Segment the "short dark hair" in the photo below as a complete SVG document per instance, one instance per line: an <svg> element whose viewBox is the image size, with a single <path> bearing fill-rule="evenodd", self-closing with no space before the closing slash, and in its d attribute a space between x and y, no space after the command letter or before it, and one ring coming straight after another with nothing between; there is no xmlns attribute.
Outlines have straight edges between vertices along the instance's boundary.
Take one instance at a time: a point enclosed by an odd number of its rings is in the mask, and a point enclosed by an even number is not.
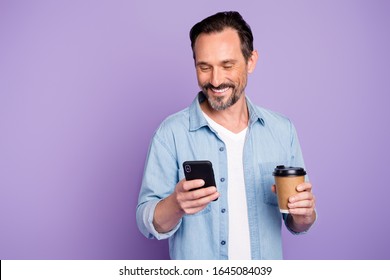
<svg viewBox="0 0 390 280"><path fill-rule="evenodd" d="M250 27L239 13L235 11L229 11L225 12L220 12L208 17L194 25L190 31L189 36L190 34L191 46L192 50L194 59L195 59L194 45L197 38L202 32L208 34L213 33L220 32L227 28L231 28L237 31L240 39L241 45L241 49L244 57L246 61L251 57L253 49L253 35Z"/></svg>

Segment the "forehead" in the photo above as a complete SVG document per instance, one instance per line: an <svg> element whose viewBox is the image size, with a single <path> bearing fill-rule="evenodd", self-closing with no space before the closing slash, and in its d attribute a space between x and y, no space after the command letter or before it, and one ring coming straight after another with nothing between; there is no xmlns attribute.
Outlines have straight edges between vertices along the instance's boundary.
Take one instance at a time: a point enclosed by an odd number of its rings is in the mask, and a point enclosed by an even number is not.
<svg viewBox="0 0 390 280"><path fill-rule="evenodd" d="M202 32L195 41L194 50L196 62L197 61L211 62L216 60L220 61L232 59L244 59L241 48L241 44L240 39L236 30L228 28L220 32L213 33L207 34Z"/></svg>

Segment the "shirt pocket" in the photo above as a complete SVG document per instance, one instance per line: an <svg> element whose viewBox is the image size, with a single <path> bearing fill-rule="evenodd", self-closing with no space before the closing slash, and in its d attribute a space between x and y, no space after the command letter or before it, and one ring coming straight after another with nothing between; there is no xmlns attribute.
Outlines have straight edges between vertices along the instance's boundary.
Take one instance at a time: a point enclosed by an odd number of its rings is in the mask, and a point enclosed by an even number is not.
<svg viewBox="0 0 390 280"><path fill-rule="evenodd" d="M277 165L280 165L280 163L274 162L267 162L263 163L260 163L260 179L261 185L260 187L263 193L263 199L265 204L274 206L278 206L278 204L277 195L273 192L272 191L272 185L275 184L274 177L272 173Z"/></svg>

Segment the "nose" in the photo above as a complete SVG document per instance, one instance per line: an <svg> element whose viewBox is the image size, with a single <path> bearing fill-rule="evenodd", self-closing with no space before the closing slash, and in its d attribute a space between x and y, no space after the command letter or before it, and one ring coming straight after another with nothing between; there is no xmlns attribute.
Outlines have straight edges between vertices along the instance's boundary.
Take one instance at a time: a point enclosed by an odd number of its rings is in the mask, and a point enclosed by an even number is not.
<svg viewBox="0 0 390 280"><path fill-rule="evenodd" d="M221 71L215 67L215 69L214 67L211 73L210 82L214 87L218 87L222 82Z"/></svg>

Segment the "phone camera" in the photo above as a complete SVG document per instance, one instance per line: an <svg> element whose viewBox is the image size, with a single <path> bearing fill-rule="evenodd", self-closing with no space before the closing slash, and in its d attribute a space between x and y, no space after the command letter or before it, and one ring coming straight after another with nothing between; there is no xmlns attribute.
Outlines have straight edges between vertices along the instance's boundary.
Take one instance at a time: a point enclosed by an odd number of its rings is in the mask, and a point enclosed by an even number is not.
<svg viewBox="0 0 390 280"><path fill-rule="evenodd" d="M185 165L185 171L188 173L192 172L191 171L191 166L189 165Z"/></svg>

